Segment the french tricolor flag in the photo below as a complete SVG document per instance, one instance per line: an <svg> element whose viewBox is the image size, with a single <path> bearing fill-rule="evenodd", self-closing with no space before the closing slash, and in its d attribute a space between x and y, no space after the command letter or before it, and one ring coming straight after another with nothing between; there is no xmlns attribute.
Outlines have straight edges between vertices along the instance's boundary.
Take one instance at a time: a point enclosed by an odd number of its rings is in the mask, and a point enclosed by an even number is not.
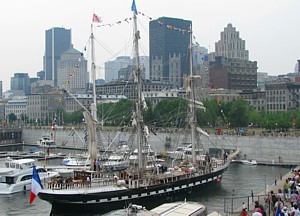
<svg viewBox="0 0 300 216"><path fill-rule="evenodd" d="M35 166L33 166L33 171L32 180L30 196L30 205L43 187L41 183L41 181Z"/></svg>

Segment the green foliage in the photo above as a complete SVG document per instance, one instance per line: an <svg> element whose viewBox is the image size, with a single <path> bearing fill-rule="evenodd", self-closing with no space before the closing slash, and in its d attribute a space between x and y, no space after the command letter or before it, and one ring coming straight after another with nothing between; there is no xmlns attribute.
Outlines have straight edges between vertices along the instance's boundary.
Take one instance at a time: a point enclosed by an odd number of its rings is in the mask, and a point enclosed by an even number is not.
<svg viewBox="0 0 300 216"><path fill-rule="evenodd" d="M78 110L74 112L67 114L64 115L64 123L68 124L72 124L74 123L78 124L82 123L83 117L83 111L85 110L81 109L79 110Z"/></svg>
<svg viewBox="0 0 300 216"><path fill-rule="evenodd" d="M17 116L13 113L10 113L8 116L9 122L12 123L16 121L17 120Z"/></svg>
<svg viewBox="0 0 300 216"><path fill-rule="evenodd" d="M156 107L154 108L152 116L153 116L152 122L155 126L162 127L181 127L185 122L185 121L187 114L188 103L187 100L179 98L180 99L176 99L164 100L158 103Z"/></svg>
<svg viewBox="0 0 300 216"><path fill-rule="evenodd" d="M248 126L249 120L249 106L247 101L240 99L239 100L233 101L229 103L230 105L230 110L228 113L228 115L229 121L232 127L244 127Z"/></svg>
<svg viewBox="0 0 300 216"><path fill-rule="evenodd" d="M289 128L300 128L300 112L296 110L285 112L267 113L264 111L259 112L249 105L247 101L241 99L226 103L215 99L207 101L203 102L206 110L198 109L196 111L196 118L199 125L203 127L229 127L247 127L248 125L254 127L261 127L274 130L279 130ZM188 101L185 99L180 98L176 99L163 100L154 106L147 100L148 111L143 111L145 121L147 125L151 125L157 127L183 127L186 123L188 111ZM98 119L103 120L105 126L131 126L132 118L132 111L134 110L135 102L131 100L122 100L116 103L106 103L98 105ZM64 119L65 123L81 123L83 118L83 110L79 110L73 113L64 115ZM14 118L11 114L10 122L12 122Z"/></svg>
<svg viewBox="0 0 300 216"><path fill-rule="evenodd" d="M99 120L100 119L104 121L104 125L113 126L128 126L130 123L132 119L132 112L134 104L134 101L125 99L115 103L106 103L98 105L97 109L98 111L97 115Z"/></svg>

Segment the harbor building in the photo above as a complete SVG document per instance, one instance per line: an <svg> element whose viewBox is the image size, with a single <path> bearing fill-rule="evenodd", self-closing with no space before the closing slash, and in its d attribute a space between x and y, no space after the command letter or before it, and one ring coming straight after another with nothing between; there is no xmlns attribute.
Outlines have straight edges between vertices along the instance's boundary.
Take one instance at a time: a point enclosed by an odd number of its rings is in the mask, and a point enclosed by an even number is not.
<svg viewBox="0 0 300 216"><path fill-rule="evenodd" d="M59 91L50 91L49 93L41 94L32 94L27 96L27 115L29 119L38 123L42 124L47 125L51 124L55 116L59 109L63 107L63 96L64 98L63 92Z"/></svg>
<svg viewBox="0 0 300 216"><path fill-rule="evenodd" d="M249 102L249 106L250 105L256 109L256 111L260 112L261 111L265 111L266 109L266 93L265 91L261 91L257 90L258 91L246 92L241 92L240 95L241 98Z"/></svg>
<svg viewBox="0 0 300 216"><path fill-rule="evenodd" d="M15 97L15 98L8 100L6 104L5 105L5 116L8 124L8 117L10 114L14 114L17 118L18 121L24 121L27 113L27 101L26 97Z"/></svg>
<svg viewBox="0 0 300 216"><path fill-rule="evenodd" d="M56 88L57 86L57 61L60 60L61 54L67 50L71 48L71 29L67 29L58 27L54 27L45 31L45 52L44 56L43 61L44 68L43 69L45 73L45 79L48 80L53 80L54 83L53 83Z"/></svg>
<svg viewBox="0 0 300 216"><path fill-rule="evenodd" d="M183 76L189 73L189 50L191 21L176 18L162 17L155 20L150 21L149 26L150 36L149 34L150 57L150 79L156 82L167 83L171 84L173 88L178 88L183 86Z"/></svg>
<svg viewBox="0 0 300 216"><path fill-rule="evenodd" d="M128 99L135 99L137 93L135 89L136 89L136 83L135 83L131 80L127 81L123 80L118 80L113 82L102 84L104 85L97 85L96 87L96 91L97 95L123 95ZM149 80L145 80L142 84L142 92L159 91L167 90L171 89L171 85L169 84L154 82Z"/></svg>
<svg viewBox="0 0 300 216"><path fill-rule="evenodd" d="M82 105L83 106L88 109L89 109L92 103L93 103L93 99L92 95L88 94L74 94L72 97L70 96L65 97L64 100L64 108L66 113L71 113L79 110L82 109ZM110 103L110 102L114 103L127 98L123 95L97 95L97 103Z"/></svg>
<svg viewBox="0 0 300 216"><path fill-rule="evenodd" d="M285 81L278 81L280 80L270 83L266 83L266 87L265 85L266 91L266 108L268 112L287 111L288 109L288 95L287 82Z"/></svg>

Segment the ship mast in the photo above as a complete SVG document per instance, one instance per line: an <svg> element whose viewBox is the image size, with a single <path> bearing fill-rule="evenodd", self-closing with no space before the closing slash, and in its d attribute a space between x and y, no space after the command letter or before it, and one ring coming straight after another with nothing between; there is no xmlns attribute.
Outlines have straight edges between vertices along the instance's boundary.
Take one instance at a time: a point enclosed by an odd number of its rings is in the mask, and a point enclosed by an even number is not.
<svg viewBox="0 0 300 216"><path fill-rule="evenodd" d="M140 38L140 33L137 28L137 15L134 10L133 12L133 17L134 39L134 57L135 65L133 73L134 75L134 80L136 87L136 95L137 99L135 105L135 115L137 131L137 135L138 155L138 166L139 170L146 168L147 160L147 156L146 158L147 153L146 138L145 139L144 125L142 113L143 104L142 85L142 80L141 75L142 77L142 71L140 67L139 56L139 45L138 41Z"/></svg>
<svg viewBox="0 0 300 216"><path fill-rule="evenodd" d="M94 160L96 160L96 150L97 152L96 143L97 145L96 134L97 114L96 92L96 73L95 68L96 70L95 61L94 38L93 29L93 24L91 24L91 33L90 37L91 43L91 75L93 91L92 96L93 94L93 102L91 105L91 116L90 113L84 112L84 117L86 120L87 125L88 123L88 128L87 126L89 137L89 141L88 148L90 155L91 164L93 164Z"/></svg>
<svg viewBox="0 0 300 216"><path fill-rule="evenodd" d="M196 121L195 114L195 99L194 86L193 61L192 57L193 57L192 35L192 24L190 27L190 37L189 54L189 58L190 76L189 82L190 92L190 103L193 103L191 104L190 105L190 117L189 122L191 129L191 134L192 152L192 162L195 163L196 161L196 154L195 150L196 146L195 139L195 131L196 127L195 125Z"/></svg>

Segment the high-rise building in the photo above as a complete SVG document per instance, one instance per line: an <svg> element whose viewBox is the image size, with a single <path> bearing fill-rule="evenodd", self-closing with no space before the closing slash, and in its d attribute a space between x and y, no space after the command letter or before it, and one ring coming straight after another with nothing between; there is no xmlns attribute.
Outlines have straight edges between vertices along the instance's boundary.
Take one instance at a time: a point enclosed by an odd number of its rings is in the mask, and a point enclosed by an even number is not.
<svg viewBox="0 0 300 216"><path fill-rule="evenodd" d="M224 29L224 31L220 33L220 39L219 41L215 43L215 52L210 54L212 55L212 60L213 60L218 56L222 56L228 58L233 58L243 60L249 60L249 52L245 47L245 40L241 39L237 30L236 32L236 28L231 25L233 24L228 24Z"/></svg>
<svg viewBox="0 0 300 216"><path fill-rule="evenodd" d="M119 79L118 78L118 73L120 69L125 68L129 65L131 64L131 60L129 56L120 56L116 58L116 60L105 62L105 80L106 82L110 82L113 80Z"/></svg>
<svg viewBox="0 0 300 216"><path fill-rule="evenodd" d="M18 90L23 91L25 95L28 95L30 92L30 85L28 73L15 73L13 78L12 76L11 79L11 85L10 89L13 90Z"/></svg>
<svg viewBox="0 0 300 216"><path fill-rule="evenodd" d="M71 48L62 53L61 56L60 60L57 61L57 87L69 89L71 92L84 93L85 91L86 85L89 81L89 75L87 71L87 60L84 58L82 53L72 47Z"/></svg>
<svg viewBox="0 0 300 216"><path fill-rule="evenodd" d="M143 68L144 71L143 72L145 78L148 79L150 78L149 63L149 56L140 56L139 58L140 64Z"/></svg>
<svg viewBox="0 0 300 216"><path fill-rule="evenodd" d="M208 51L209 50L204 47L202 47L198 44L193 44L193 70L194 74L200 75L200 82L197 87L204 88L206 88L210 86L209 72L208 67L209 64Z"/></svg>
<svg viewBox="0 0 300 216"><path fill-rule="evenodd" d="M40 71L36 73L36 75L39 79L40 80L45 80L45 72L44 71Z"/></svg>
<svg viewBox="0 0 300 216"><path fill-rule="evenodd" d="M2 98L3 88L2 81L0 81L0 101Z"/></svg>
<svg viewBox="0 0 300 216"><path fill-rule="evenodd" d="M48 30L46 30L45 39L45 52L43 61L44 63L44 69L46 76L46 80L53 80L54 82L54 86L57 86L57 61L60 60L60 57L63 52L67 50L71 47L71 29L68 29L55 27Z"/></svg>
<svg viewBox="0 0 300 216"><path fill-rule="evenodd" d="M190 33L190 29L192 22L187 20L179 19L175 18L161 17L156 20L152 20L149 24L150 38L150 57L149 55L150 63L150 79L154 81L165 82L172 84L175 88L180 82L180 88L183 83L183 76L189 73L189 51ZM179 77L177 77L178 70L179 68ZM173 75L171 71L175 72L177 73ZM179 57L180 62L176 61ZM172 66L174 70L171 70ZM172 80L169 78L172 77ZM177 79L179 82L176 82Z"/></svg>

